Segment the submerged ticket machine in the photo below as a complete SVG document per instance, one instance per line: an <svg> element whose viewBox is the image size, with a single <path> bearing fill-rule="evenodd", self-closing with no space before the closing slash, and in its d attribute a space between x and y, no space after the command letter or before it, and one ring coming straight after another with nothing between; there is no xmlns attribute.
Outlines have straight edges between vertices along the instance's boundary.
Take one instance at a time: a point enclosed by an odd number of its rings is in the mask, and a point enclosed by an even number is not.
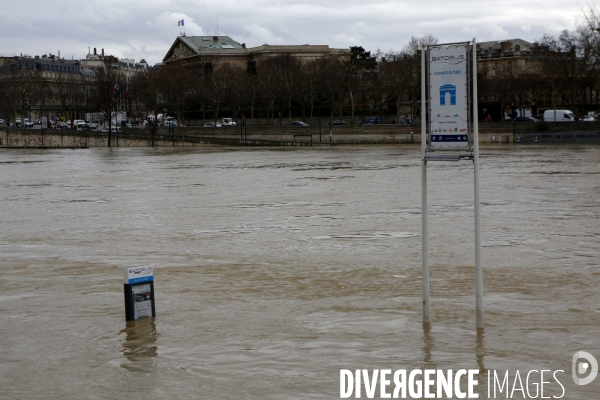
<svg viewBox="0 0 600 400"><path fill-rule="evenodd" d="M155 302L153 278L153 266L145 265L147 266L126 267L123 269L124 275L124 293L126 316L126 321L131 321L145 317L155 317Z"/></svg>

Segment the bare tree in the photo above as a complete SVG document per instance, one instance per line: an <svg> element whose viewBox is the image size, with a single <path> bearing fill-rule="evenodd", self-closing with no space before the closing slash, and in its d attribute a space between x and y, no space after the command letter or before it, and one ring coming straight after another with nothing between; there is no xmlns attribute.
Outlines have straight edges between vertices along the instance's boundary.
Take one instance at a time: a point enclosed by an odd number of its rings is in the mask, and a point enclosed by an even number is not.
<svg viewBox="0 0 600 400"><path fill-rule="evenodd" d="M278 68L282 99L285 103L288 109L288 124L291 123L292 117L292 106L294 99L298 98L302 89L301 82L301 64L299 60L289 55L279 57L280 68Z"/></svg>
<svg viewBox="0 0 600 400"><path fill-rule="evenodd" d="M24 62L15 64L13 69L9 73L7 78L5 78L4 91L5 101L8 106L9 113L13 118L17 115L23 117L29 114L31 108L37 100L37 84L38 78L34 67L28 63Z"/></svg>
<svg viewBox="0 0 600 400"><path fill-rule="evenodd" d="M585 78L589 70L593 66L590 50L585 48L584 43L585 43L577 33L565 30L557 37L546 35L539 39L539 44L548 48L544 55L542 62L542 68L543 74L548 80L550 85L552 101L555 110L557 106L557 100L561 98L561 103L571 105L575 105L576 101L576 94L581 80Z"/></svg>
<svg viewBox="0 0 600 400"><path fill-rule="evenodd" d="M348 60L345 60L345 76L344 83L350 103L351 113L351 120L354 124L356 104L356 93L368 87L377 74L377 69L378 65L376 56L372 56L370 52L366 50L361 46L350 47L350 56Z"/></svg>
<svg viewBox="0 0 600 400"><path fill-rule="evenodd" d="M181 120L182 114L192 95L193 91L188 82L188 78L191 67L183 64L175 63L166 66L159 71L157 80L159 96L161 104L167 111L175 114L178 120Z"/></svg>
<svg viewBox="0 0 600 400"><path fill-rule="evenodd" d="M282 67L277 58L273 58L269 59L263 60L257 64L257 71L258 81L260 82L261 96L264 99L267 112L267 116L269 125L273 124L275 104L281 93L280 74L279 69Z"/></svg>
<svg viewBox="0 0 600 400"><path fill-rule="evenodd" d="M96 89L93 94L92 103L96 108L101 110L105 120L107 120L109 125L108 140L108 147L111 147L112 133L112 121L113 113L117 111L117 107L119 100L118 96L119 86L119 81L123 81L123 78L116 67L113 66L109 61L105 61L104 67L96 70L95 83Z"/></svg>
<svg viewBox="0 0 600 400"><path fill-rule="evenodd" d="M218 120L220 111L225 107L228 102L228 98L232 95L234 84L233 76L243 73L241 69L230 64L226 63L214 69L206 74L206 91L208 100L214 108L214 121Z"/></svg>

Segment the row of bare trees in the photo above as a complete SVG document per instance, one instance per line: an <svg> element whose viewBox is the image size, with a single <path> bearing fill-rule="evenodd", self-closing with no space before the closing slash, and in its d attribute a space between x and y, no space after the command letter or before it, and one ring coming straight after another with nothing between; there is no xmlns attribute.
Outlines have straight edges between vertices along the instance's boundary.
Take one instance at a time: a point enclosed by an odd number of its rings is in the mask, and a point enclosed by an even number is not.
<svg viewBox="0 0 600 400"><path fill-rule="evenodd" d="M421 44L436 44L438 39L430 35L420 39L414 38L399 52L377 52L372 54L361 47L351 47L348 57L325 57L302 63L292 56L280 56L258 61L248 59L245 69L206 58L195 64L171 64L137 77L132 84L132 101L139 110L167 112L180 119L218 119L224 116L240 117L242 113L251 118L260 117L274 124L279 112L289 121L296 118L313 119L315 113L333 118L344 118L356 122L363 115L393 115L399 119L401 110L411 109L410 114L415 115L419 107L421 62L419 51ZM533 104L546 107L569 107L581 113L593 110L600 104L600 67L598 31L594 26L600 26L598 15L590 16L590 23L572 32L565 31L557 37L546 35L539 39L527 63L504 62L492 76L485 73L490 64L481 63L479 74L479 101L495 102L503 106L529 107Z"/></svg>
<svg viewBox="0 0 600 400"><path fill-rule="evenodd" d="M36 118L42 116L62 117L76 119L82 119L85 112L99 112L103 115L103 119L111 125L111 114L117 110L117 106L121 99L120 94L115 88L119 82L126 82L125 78L113 64L106 63L104 67L94 71L81 69L76 72L68 71L52 72L52 77L45 76L43 70L35 69L35 63L30 60L24 60L14 64L11 69L0 76L0 109L4 117L12 121L25 116Z"/></svg>
<svg viewBox="0 0 600 400"><path fill-rule="evenodd" d="M20 116L31 116L32 110L36 110L38 114L45 115L44 110L53 113L64 115L70 111L87 109L93 92L93 80L83 76L70 73L57 73L55 78L51 81L43 78L37 70L27 67L27 63L23 63L16 68L3 75L0 81L0 110L3 110L6 118L13 119Z"/></svg>
<svg viewBox="0 0 600 400"><path fill-rule="evenodd" d="M15 69L7 76L0 77L0 109L12 115L36 108L41 111L50 104L62 115L71 110L102 112L108 122L118 105L136 119L148 114L168 113L181 121L188 119L219 119L225 116L266 119L272 125L280 114L289 121L297 118L313 120L314 115L348 119L354 123L364 115L394 115L398 120L408 108L413 116L420 107L420 46L438 43L435 37L428 35L418 39L413 37L399 52L376 52L372 54L361 47L352 47L346 56L329 56L302 62L291 56L278 56L257 61L249 57L244 68L207 58L188 64L174 62L160 68L152 68L130 79L127 85L127 98L123 101L122 95L115 96L115 84L126 81L111 63L89 75L59 73L51 82L27 68ZM536 42L539 50L531 54L532 63L503 63L499 71L488 75L486 69L488 64L482 63L479 72L479 100L508 105L527 106L535 102L539 105L595 108L600 103L600 15L593 7L584 12L586 23L573 31L565 31L557 37L545 35Z"/></svg>
<svg viewBox="0 0 600 400"><path fill-rule="evenodd" d="M489 77L487 65L479 71L479 95L481 100L498 102L506 105L515 104L517 108L528 107L533 104L542 105L549 108L568 107L579 113L597 110L600 103L600 15L595 7L590 6L587 10L582 10L585 22L572 31L564 30L559 36L545 35L535 41L534 52L526 64L510 63L503 63L493 76Z"/></svg>
<svg viewBox="0 0 600 400"><path fill-rule="evenodd" d="M289 122L294 118L311 119L317 114L333 118L348 115L353 122L360 114L388 114L390 109L399 110L398 104L406 102L416 104L420 88L420 59L417 54L419 40L415 39L400 52L383 54L379 51L373 55L361 47L351 47L349 55L345 57L334 56L318 58L303 63L289 54L258 61L249 58L244 68L229 64L220 64L217 60L206 58L193 64L172 63L159 69L152 69L135 77L130 83L131 94L130 104L134 109L149 112L167 112L181 119L187 118L218 119L224 116L240 117L242 113L252 119L259 117L266 119L272 124L278 113L282 113ZM432 35L420 40L431 44L437 41Z"/></svg>

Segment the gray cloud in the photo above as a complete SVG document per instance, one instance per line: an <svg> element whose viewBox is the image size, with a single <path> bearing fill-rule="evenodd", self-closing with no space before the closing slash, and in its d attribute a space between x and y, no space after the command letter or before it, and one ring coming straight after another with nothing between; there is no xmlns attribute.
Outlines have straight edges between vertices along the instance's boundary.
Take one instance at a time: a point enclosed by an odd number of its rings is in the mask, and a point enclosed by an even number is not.
<svg viewBox="0 0 600 400"><path fill-rule="evenodd" d="M466 41L476 37L478 41L498 40L516 38L532 41L546 33L555 35L564 29L573 29L583 21L581 10L562 1L548 0L491 2L487 1L431 1L425 2L380 0L367 2L351 0L321 2L312 0L283 2L269 0L208 2L203 0L131 0L126 2L111 0L89 0L85 2L61 0L52 2L27 0L14 4L1 0L0 27L0 55L21 54L38 55L61 52L62 57L84 58L89 47L104 48L106 53L137 60L144 58L151 64L160 62L182 28L177 26L177 20L185 19L185 34L190 35L216 34L218 17L218 31L252 47L264 44L325 44L339 48L360 45L368 50L399 51L412 36L420 36L431 33L442 42Z"/></svg>

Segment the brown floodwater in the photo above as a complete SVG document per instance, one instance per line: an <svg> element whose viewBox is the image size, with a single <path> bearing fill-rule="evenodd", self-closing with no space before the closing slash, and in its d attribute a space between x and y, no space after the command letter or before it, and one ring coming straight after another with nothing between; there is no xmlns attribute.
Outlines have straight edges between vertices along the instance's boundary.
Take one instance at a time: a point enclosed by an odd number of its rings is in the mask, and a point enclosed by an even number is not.
<svg viewBox="0 0 600 400"><path fill-rule="evenodd" d="M575 386L571 377L571 357L580 349L600 358L600 147L552 146L482 147L481 158L482 244L485 331L475 330L475 300L472 163L431 163L428 169L431 282L431 325L422 325L421 246L421 181L419 148L407 146L340 146L302 149L160 148L97 148L82 150L0 150L0 399L331 399L340 397L340 369L481 369L479 398L487 398L487 371L557 370L568 399L599 398L600 376L588 386ZM125 322L121 267L145 264L155 266L156 318ZM562 394L556 382L546 388L545 396Z"/></svg>

